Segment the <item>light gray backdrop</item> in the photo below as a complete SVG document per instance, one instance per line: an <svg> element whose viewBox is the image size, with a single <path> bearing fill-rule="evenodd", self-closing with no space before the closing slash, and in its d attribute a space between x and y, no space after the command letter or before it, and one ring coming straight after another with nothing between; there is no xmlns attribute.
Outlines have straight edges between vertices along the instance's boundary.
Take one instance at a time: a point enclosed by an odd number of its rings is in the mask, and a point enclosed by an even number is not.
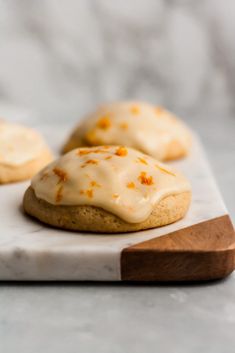
<svg viewBox="0 0 235 353"><path fill-rule="evenodd" d="M100 101L135 97L163 104L186 118L201 114L220 115L229 114L234 111L235 79L235 2L231 0L196 0L121 0L117 1L105 0L39 0L0 0L0 98L24 105L40 113L40 119L76 119L80 112L84 112Z"/></svg>

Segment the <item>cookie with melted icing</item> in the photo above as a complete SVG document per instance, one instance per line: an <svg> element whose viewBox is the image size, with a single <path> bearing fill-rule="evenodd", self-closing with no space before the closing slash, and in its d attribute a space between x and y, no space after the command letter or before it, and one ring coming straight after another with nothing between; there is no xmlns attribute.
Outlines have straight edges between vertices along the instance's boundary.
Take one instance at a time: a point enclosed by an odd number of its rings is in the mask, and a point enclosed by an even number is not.
<svg viewBox="0 0 235 353"><path fill-rule="evenodd" d="M31 185L26 192L24 198L24 208L27 213L44 222L57 227L74 230L111 233L133 231L161 226L174 222L183 217L187 211L191 198L191 186L185 176L153 158L134 149L122 146L98 146L100 147L81 148L75 149L61 157L47 166L32 179Z"/></svg>
<svg viewBox="0 0 235 353"><path fill-rule="evenodd" d="M118 102L106 104L98 108L93 112L85 117L72 133L63 148L64 153L78 147L104 145L123 145L134 148L162 161L173 160L187 155L190 149L191 141L191 134L189 130L181 120L165 109L159 106L155 106L142 102Z"/></svg>
<svg viewBox="0 0 235 353"><path fill-rule="evenodd" d="M40 134L34 130L30 128L17 124L1 121L0 124L0 184L15 182L28 179L32 177L41 169L50 162L52 161L53 157L51 152Z"/></svg>

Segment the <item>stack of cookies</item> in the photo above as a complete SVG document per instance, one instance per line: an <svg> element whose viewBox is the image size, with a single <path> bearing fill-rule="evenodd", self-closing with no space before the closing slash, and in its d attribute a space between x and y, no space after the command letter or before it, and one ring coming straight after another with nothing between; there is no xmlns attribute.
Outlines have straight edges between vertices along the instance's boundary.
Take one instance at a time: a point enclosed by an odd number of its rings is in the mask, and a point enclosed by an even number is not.
<svg viewBox="0 0 235 353"><path fill-rule="evenodd" d="M77 231L85 231L101 233L121 233L159 227L176 221L184 217L189 207L191 199L191 187L189 181L178 171L162 162L184 157L189 153L191 141L191 135L187 127L175 116L161 107L139 102L119 102L101 106L97 110L85 117L72 133L62 149L63 155L56 160L52 160L52 154L40 135L31 129L13 124L0 123L0 183L18 181L32 177L31 185L25 192L23 203L25 212L44 223L57 227Z"/></svg>

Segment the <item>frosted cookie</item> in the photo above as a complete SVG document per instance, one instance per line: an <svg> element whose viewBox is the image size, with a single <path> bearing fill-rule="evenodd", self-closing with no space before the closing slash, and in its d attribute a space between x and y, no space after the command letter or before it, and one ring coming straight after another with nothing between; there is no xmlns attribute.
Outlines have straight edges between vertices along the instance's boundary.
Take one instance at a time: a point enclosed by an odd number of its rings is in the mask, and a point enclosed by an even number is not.
<svg viewBox="0 0 235 353"><path fill-rule="evenodd" d="M141 102L119 102L113 103L105 104L89 115L77 126L72 134L63 148L64 153L78 147L105 145L123 145L134 148L155 158L162 161L177 159L186 155L190 149L191 139L191 133L181 120L175 117L173 114L161 107L155 106Z"/></svg>
<svg viewBox="0 0 235 353"><path fill-rule="evenodd" d="M16 124L0 121L0 184L15 182L28 179L34 175L47 164L52 161L52 154L40 134L32 129Z"/></svg>
<svg viewBox="0 0 235 353"><path fill-rule="evenodd" d="M102 146L90 148L82 148L73 150L47 166L35 176L25 194L23 204L26 212L43 222L61 228L85 231L110 233L134 231L162 226L177 221L184 216L189 206L191 198L191 188L189 182L184 176L152 158L134 149L118 146Z"/></svg>

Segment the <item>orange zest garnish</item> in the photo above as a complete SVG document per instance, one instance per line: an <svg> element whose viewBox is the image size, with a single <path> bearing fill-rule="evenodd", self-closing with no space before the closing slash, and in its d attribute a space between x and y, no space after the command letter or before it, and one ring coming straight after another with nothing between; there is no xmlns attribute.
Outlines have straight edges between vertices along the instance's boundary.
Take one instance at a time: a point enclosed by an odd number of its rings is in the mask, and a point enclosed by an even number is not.
<svg viewBox="0 0 235 353"><path fill-rule="evenodd" d="M138 161L142 163L143 164L148 165L147 161L143 158L139 157L138 156Z"/></svg>
<svg viewBox="0 0 235 353"><path fill-rule="evenodd" d="M93 196L93 190L92 189L88 189L87 191L86 189L86 195L90 198L94 197Z"/></svg>
<svg viewBox="0 0 235 353"><path fill-rule="evenodd" d="M109 129L111 126L111 122L109 116L104 116L102 117L98 120L97 124L96 124L98 128L105 130Z"/></svg>
<svg viewBox="0 0 235 353"><path fill-rule="evenodd" d="M113 193L112 198L116 199L120 196L118 194L114 194Z"/></svg>
<svg viewBox="0 0 235 353"><path fill-rule="evenodd" d="M132 114L137 115L140 113L140 108L137 106L132 106L130 110Z"/></svg>
<svg viewBox="0 0 235 353"><path fill-rule="evenodd" d="M105 157L105 160L108 160L112 158L112 156L109 156Z"/></svg>
<svg viewBox="0 0 235 353"><path fill-rule="evenodd" d="M88 190L83 191L85 190L80 190L80 195L85 195L89 197L90 198L94 197L93 196L93 190L91 189L86 189Z"/></svg>
<svg viewBox="0 0 235 353"><path fill-rule="evenodd" d="M126 156L128 153L127 149L125 147L119 146L121 147L118 147L115 153L115 155L122 157Z"/></svg>
<svg viewBox="0 0 235 353"><path fill-rule="evenodd" d="M157 168L162 171L170 175L175 176L176 176L176 174L158 165L156 165Z"/></svg>
<svg viewBox="0 0 235 353"><path fill-rule="evenodd" d="M95 181L91 181L90 184L91 187L100 187L102 186Z"/></svg>
<svg viewBox="0 0 235 353"><path fill-rule="evenodd" d="M96 160L89 160L84 163L89 164L93 164L97 165L98 163L98 161Z"/></svg>
<svg viewBox="0 0 235 353"><path fill-rule="evenodd" d="M106 153L107 151L110 147L111 146L100 146L99 148L95 148L93 147L89 149L79 149L77 152L78 155L80 156L87 155L93 153Z"/></svg>
<svg viewBox="0 0 235 353"><path fill-rule="evenodd" d="M59 182L66 182L68 180L68 176L66 172L59 168L55 167L53 170L54 174L59 177Z"/></svg>
<svg viewBox="0 0 235 353"><path fill-rule="evenodd" d="M128 124L124 122L123 123L119 123L121 124L119 125L121 129L126 130L128 129Z"/></svg>
<svg viewBox="0 0 235 353"><path fill-rule="evenodd" d="M96 160L89 159L91 160L87 160L81 167L81 168L85 168L86 166L90 164L93 165L97 165L98 163L98 161Z"/></svg>
<svg viewBox="0 0 235 353"><path fill-rule="evenodd" d="M63 190L63 186L61 185L57 191L56 196L56 201L57 203L61 202L63 195L62 194Z"/></svg>
<svg viewBox="0 0 235 353"><path fill-rule="evenodd" d="M134 182L130 182L127 184L127 188L132 189L136 188L135 187L135 183Z"/></svg>
<svg viewBox="0 0 235 353"><path fill-rule="evenodd" d="M153 177L151 176L147 176L147 173L145 172L141 172L140 177L139 175L138 179L141 183L142 184L147 185L149 186L154 184Z"/></svg>
<svg viewBox="0 0 235 353"><path fill-rule="evenodd" d="M103 142L100 137L99 139L96 135L96 133L94 129L86 133L85 138L85 139L89 144L94 145L102 145L103 143Z"/></svg>
<svg viewBox="0 0 235 353"><path fill-rule="evenodd" d="M107 153L107 148L103 147L102 148L98 148L93 151L93 153ZM107 146L108 148L110 147L108 146Z"/></svg>
<svg viewBox="0 0 235 353"><path fill-rule="evenodd" d="M92 150L86 149L79 149L77 152L78 155L81 156L89 154L93 152Z"/></svg>

